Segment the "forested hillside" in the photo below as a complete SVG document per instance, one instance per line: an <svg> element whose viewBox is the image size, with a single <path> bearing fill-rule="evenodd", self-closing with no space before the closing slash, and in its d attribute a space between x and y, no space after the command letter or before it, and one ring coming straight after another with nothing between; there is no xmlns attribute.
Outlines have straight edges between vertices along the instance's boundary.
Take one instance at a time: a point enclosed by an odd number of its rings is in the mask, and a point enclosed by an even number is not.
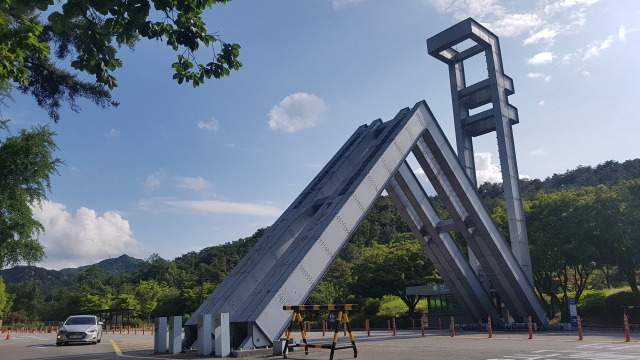
<svg viewBox="0 0 640 360"><path fill-rule="evenodd" d="M588 290L630 285L639 301L637 279L640 265L640 158L620 163L609 161L594 167L582 167L546 178L521 181L537 289L551 315L564 310L567 296L579 298ZM17 283L15 277L5 278L10 305L4 314L21 314L31 319L56 320L75 312L114 308L133 309L133 315L140 319L163 315L188 314L196 309L261 237L267 229L259 229L250 237L188 253L169 261L154 254L144 261L141 267L126 273L115 274L98 265L87 268L75 275L61 276L58 281L65 287L54 289L51 285L57 277L45 271L41 276L34 276L42 269L24 268L4 270L5 274L30 274ZM399 296L407 306L409 316L414 310L418 299L404 295L405 287L442 282L438 274L389 198L382 196L375 204L312 295L308 302L322 303L357 302L363 304L376 304L385 295ZM506 216L501 185L487 183L480 186L479 193L499 226L506 229ZM464 239L457 239L464 251Z"/></svg>

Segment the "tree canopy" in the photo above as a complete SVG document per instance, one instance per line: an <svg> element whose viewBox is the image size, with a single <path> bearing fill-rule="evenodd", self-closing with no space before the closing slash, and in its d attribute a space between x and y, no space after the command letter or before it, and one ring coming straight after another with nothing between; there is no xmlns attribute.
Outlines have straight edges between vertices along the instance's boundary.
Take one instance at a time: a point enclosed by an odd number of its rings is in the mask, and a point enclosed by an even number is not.
<svg viewBox="0 0 640 360"><path fill-rule="evenodd" d="M34 126L30 131L21 130L19 135L0 138L0 268L22 262L33 263L42 260L45 254L42 246L38 240L39 233L45 229L32 215L32 206L36 206L46 197L46 193L49 189L51 176L57 173L57 169L63 162L52 154L57 148L53 140L54 133L46 126ZM0 122L0 131L6 123Z"/></svg>
<svg viewBox="0 0 640 360"><path fill-rule="evenodd" d="M174 70L173 78L179 83L190 82L196 87L212 77L219 78L229 75L231 70L238 70L243 64L238 60L240 45L222 41L221 36L208 30L202 16L204 11L217 3L225 3L230 0L203 0L197 1L165 0L69 0L61 4L51 0L5 0L0 3L0 86L15 84L22 92L31 94L55 121L59 120L59 109L63 101L69 102L72 110L78 111L77 98L87 98L99 106L118 105L111 98L110 91L119 85L113 72L124 64L117 56L118 49L124 46L133 48L137 41L142 38L166 42L177 54L176 61L171 66ZM210 60L202 63L196 61L196 52L202 47L209 47L213 50ZM72 69L95 76L95 82L83 81L65 69ZM66 66L60 68L55 60L62 60Z"/></svg>

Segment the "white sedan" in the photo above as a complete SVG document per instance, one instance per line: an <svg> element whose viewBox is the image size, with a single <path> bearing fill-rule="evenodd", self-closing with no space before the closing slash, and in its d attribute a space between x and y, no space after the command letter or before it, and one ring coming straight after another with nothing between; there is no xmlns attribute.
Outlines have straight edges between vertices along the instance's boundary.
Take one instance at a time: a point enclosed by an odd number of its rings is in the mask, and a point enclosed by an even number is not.
<svg viewBox="0 0 640 360"><path fill-rule="evenodd" d="M67 318L62 327L58 330L57 334L56 345L59 346L71 343L89 343L96 344L100 342L102 338L102 322L99 322L98 317L93 315L74 315Z"/></svg>

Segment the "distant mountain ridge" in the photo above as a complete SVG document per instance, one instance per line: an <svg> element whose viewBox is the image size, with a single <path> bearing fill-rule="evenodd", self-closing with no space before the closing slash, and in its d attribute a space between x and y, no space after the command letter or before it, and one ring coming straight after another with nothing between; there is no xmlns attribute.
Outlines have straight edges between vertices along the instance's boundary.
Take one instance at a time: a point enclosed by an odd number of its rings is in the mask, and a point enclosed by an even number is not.
<svg viewBox="0 0 640 360"><path fill-rule="evenodd" d="M73 268L67 268L59 270L50 270L35 266L17 266L7 269L0 270L0 275L3 279L5 284L16 283L30 280L42 282L44 291L47 291L59 288L73 285L73 278L79 273L93 266L94 264ZM134 258L125 254L115 258L105 259L96 264L108 275L112 275L135 272L144 266L145 260Z"/></svg>

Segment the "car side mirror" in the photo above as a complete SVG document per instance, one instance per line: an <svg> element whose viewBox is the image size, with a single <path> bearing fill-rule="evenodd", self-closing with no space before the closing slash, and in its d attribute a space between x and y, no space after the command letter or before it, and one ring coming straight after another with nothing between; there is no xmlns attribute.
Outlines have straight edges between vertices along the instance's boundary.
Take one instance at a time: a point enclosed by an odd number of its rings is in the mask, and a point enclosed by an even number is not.
<svg viewBox="0 0 640 360"><path fill-rule="evenodd" d="M97 325L103 325L105 324L101 321L97 323L99 324Z"/></svg>

